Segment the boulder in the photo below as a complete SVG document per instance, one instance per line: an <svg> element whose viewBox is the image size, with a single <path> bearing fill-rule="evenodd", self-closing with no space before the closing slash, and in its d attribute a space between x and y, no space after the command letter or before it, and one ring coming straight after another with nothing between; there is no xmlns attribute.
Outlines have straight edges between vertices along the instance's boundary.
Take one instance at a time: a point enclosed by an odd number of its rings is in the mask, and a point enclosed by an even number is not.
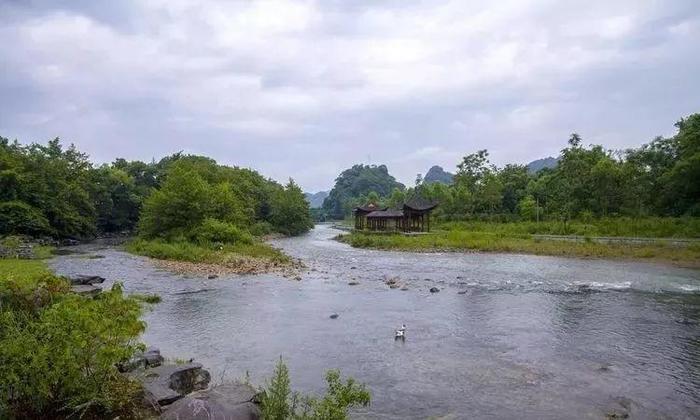
<svg viewBox="0 0 700 420"><path fill-rule="evenodd" d="M206 277L209 279L214 279L218 278L218 275L214 274L211 274Z"/></svg>
<svg viewBox="0 0 700 420"><path fill-rule="evenodd" d="M432 287L429 289L430 293L436 293L440 291L440 289L436 287Z"/></svg>
<svg viewBox="0 0 700 420"><path fill-rule="evenodd" d="M99 287L95 286L87 284L89 285L72 285L70 288L71 292L75 293L82 296L89 297L96 297L103 290Z"/></svg>
<svg viewBox="0 0 700 420"><path fill-rule="evenodd" d="M208 385L210 381L210 374L198 363L189 363L180 365L163 365L142 371L131 373L130 375L142 383L148 399L162 406L168 405L194 391L205 389Z"/></svg>
<svg viewBox="0 0 700 420"><path fill-rule="evenodd" d="M332 319L336 319L340 316L336 313L332 314L331 314L329 318Z"/></svg>
<svg viewBox="0 0 700 420"><path fill-rule="evenodd" d="M130 372L139 369L143 369L160 366L163 363L164 359L158 348L150 347L145 350L147 351L137 353L127 362L119 364L118 367L121 372Z"/></svg>
<svg viewBox="0 0 700 420"><path fill-rule="evenodd" d="M89 285L100 284L104 282L105 278L99 276L91 275L79 275L70 278L71 284L76 285Z"/></svg>
<svg viewBox="0 0 700 420"><path fill-rule="evenodd" d="M256 401L256 393L254 388L249 385L240 383L233 383L220 385L205 391L197 392L181 399L169 406L160 418L168 420L182 420L186 419L199 420L208 420L212 419L223 420L257 420L262 416Z"/></svg>

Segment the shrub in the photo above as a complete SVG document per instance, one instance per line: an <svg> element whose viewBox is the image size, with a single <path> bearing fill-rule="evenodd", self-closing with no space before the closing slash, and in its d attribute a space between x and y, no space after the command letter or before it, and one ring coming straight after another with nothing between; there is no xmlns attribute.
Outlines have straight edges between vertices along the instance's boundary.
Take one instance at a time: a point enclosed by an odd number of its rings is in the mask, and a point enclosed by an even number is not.
<svg viewBox="0 0 700 420"><path fill-rule="evenodd" d="M19 307L2 309L0 315L0 412L7 413L10 418L50 418L74 416L92 418L137 416L140 386L119 374L115 366L118 362L129 359L137 348L142 348L135 340L144 331L144 323L139 320L141 309L137 300L124 297L120 285L116 284L111 290L103 293L95 300L71 294L58 294L37 311L27 311Z"/></svg>
<svg viewBox="0 0 700 420"><path fill-rule="evenodd" d="M350 377L343 383L339 370L331 370L326 373L326 379L328 386L326 394L320 399L310 396L304 396L291 390L288 369L280 357L275 369L274 374L267 387L262 393L261 400L263 419L282 420L292 419L305 420L343 420L347 419L349 409L356 406L366 406L370 404L371 395L364 385L358 384Z"/></svg>
<svg viewBox="0 0 700 420"><path fill-rule="evenodd" d="M206 218L203 222L194 232L193 239L200 243L210 243L239 244L251 244L253 240L252 236L248 233L229 223L220 221L212 218Z"/></svg>
<svg viewBox="0 0 700 420"><path fill-rule="evenodd" d="M269 223L264 221L260 221L252 225L249 230L252 235L257 236L262 236L267 235L273 232L273 226Z"/></svg>

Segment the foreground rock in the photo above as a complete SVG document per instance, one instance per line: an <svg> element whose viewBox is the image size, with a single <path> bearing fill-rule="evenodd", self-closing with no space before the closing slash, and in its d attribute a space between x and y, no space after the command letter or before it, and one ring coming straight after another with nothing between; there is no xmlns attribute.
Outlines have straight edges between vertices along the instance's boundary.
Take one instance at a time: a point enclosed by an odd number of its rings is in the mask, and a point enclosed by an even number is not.
<svg viewBox="0 0 700 420"><path fill-rule="evenodd" d="M249 385L240 383L231 383L217 386L205 391L196 392L181 399L169 406L160 418L170 420L208 420L212 419L223 420L256 420L260 418L261 413L256 400L256 390Z"/></svg>
<svg viewBox="0 0 700 420"><path fill-rule="evenodd" d="M208 371L202 368L202 365L198 363L190 363L179 365L163 365L149 369L132 372L129 375L141 382L145 390L146 398L152 405L156 405L162 407L170 404L184 397L188 394L194 391L205 389L208 385L211 379Z"/></svg>
<svg viewBox="0 0 700 420"><path fill-rule="evenodd" d="M160 366L164 362L164 358L161 354L159 349L154 347L149 347L144 352L135 354L129 361L120 365L119 368L121 372L130 372L139 369L146 369Z"/></svg>

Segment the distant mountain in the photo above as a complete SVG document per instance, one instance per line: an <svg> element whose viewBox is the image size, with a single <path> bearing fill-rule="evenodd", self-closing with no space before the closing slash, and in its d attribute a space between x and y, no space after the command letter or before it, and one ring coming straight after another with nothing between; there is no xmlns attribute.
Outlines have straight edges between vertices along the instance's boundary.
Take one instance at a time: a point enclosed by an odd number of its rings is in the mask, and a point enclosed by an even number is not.
<svg viewBox="0 0 700 420"><path fill-rule="evenodd" d="M310 208L321 208L326 197L328 198L329 192L325 191L320 191L316 193L304 193L306 199L309 204Z"/></svg>
<svg viewBox="0 0 700 420"><path fill-rule="evenodd" d="M380 197L386 197L390 195L395 188L404 190L405 186L397 181L394 177L389 174L386 165L369 165L357 164L344 171L337 177L335 185L324 202L322 206L330 218L341 219L350 211L353 202L362 196L366 196L371 193L375 193Z"/></svg>
<svg viewBox="0 0 700 420"><path fill-rule="evenodd" d="M424 177L423 180L424 183L441 183L451 185L453 182L454 175L450 173L445 171L441 166L435 165L430 168Z"/></svg>
<svg viewBox="0 0 700 420"><path fill-rule="evenodd" d="M536 173L545 168L555 168L558 164L558 158L548 157L533 161L527 164L528 172L532 173Z"/></svg>

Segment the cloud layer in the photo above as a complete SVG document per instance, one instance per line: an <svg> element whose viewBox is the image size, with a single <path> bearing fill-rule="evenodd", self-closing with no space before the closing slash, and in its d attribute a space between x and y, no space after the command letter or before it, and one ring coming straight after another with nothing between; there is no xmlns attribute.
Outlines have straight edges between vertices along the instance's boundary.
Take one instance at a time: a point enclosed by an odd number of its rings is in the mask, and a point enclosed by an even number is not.
<svg viewBox="0 0 700 420"><path fill-rule="evenodd" d="M86 1L11 1L0 4L0 135L25 141L42 141L57 136L74 143L96 160L106 162L118 157L147 160L180 150L209 155L224 163L252 167L281 181L293 176L306 190L328 189L339 171L357 162L385 163L406 184L435 163L452 170L462 155L487 147L495 163L524 162L559 152L571 131L580 132L585 141L620 148L639 145L658 135L671 134L675 119L700 110L700 5L696 0L665 2L636 0L564 2L551 0L457 1L404 1L232 2L161 0L137 2L102 2Z"/></svg>

